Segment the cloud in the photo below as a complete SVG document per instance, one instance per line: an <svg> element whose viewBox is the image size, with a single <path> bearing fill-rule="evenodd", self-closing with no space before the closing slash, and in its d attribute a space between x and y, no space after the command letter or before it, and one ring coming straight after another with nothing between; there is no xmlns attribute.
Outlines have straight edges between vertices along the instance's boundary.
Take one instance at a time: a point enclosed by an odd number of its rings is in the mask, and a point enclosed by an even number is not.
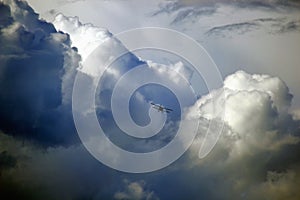
<svg viewBox="0 0 300 200"><path fill-rule="evenodd" d="M260 1L254 0L243 0L239 1L231 0L214 0L216 1L202 0L199 1L195 0L179 0L180 3L186 5L209 5L221 3L226 4L224 3L229 3L236 6L240 7L257 8L271 8L273 9L280 6L281 7L292 7L299 6L299 1L297 0L289 0L285 1L277 0L264 0Z"/></svg>
<svg viewBox="0 0 300 200"><path fill-rule="evenodd" d="M1 187L0 198L10 191L17 191L22 186L22 190L19 191L18 197L22 198L32 195L34 199L39 199L43 198L50 199L76 199L80 198L87 199L116 199L155 200L159 199L155 193L145 181L141 180L137 180L129 174L125 175L102 165L89 154L82 145L75 145L67 147L44 148L42 149L38 146L28 141L22 141L7 135L0 133L0 165L1 169L0 183L6 184L4 188Z"/></svg>
<svg viewBox="0 0 300 200"><path fill-rule="evenodd" d="M20 139L0 133L1 195L6 194L15 195L19 200L23 194L29 199L53 198L58 199L74 199L78 198L95 199L158 199L238 199L242 198L247 199L299 199L298 185L299 179L299 154L300 150L299 139L299 119L290 113L292 98L288 87L281 79L268 75L250 74L239 71L227 77L224 82L224 87L200 98L190 112L190 117L200 118L199 136L190 151L172 165L159 171L147 174L126 174L112 170L102 165L89 154L81 144L60 146L70 142L76 132L68 126L73 123L70 113L70 89L78 66L91 79L95 70L77 65L81 58L78 53L83 54L82 59L95 47L93 43L100 44L110 39L110 34L107 30L80 23L78 19L59 15L55 23L57 29L67 32L69 35L56 31L53 25L40 20L24 2L6 1L0 5L1 41L0 51L1 55L0 101L1 113L0 125L7 135L16 130L15 135L25 134ZM205 159L199 160L197 154L209 121L216 116L213 111L212 98L216 99L218 104L226 108L224 132L214 149ZM107 97L113 84L124 72L142 61L129 52L129 56L114 66L107 74L102 97ZM116 55L121 51L127 51L119 41L115 40L103 49L103 59L107 60L106 54ZM182 66L182 62L172 65L176 70L184 73L187 78L192 74ZM273 23L272 19L262 18L253 23ZM118 64L129 64L124 71L118 70ZM141 101L148 101L140 92L135 97ZM39 144L48 143L55 147L40 148ZM160 71L159 64L152 63L148 65ZM29 138L36 138L35 142L28 142ZM168 129L174 128L174 124L170 123ZM161 91L158 96L165 96ZM83 90L82 97L85 98Z"/></svg>
<svg viewBox="0 0 300 200"><path fill-rule="evenodd" d="M242 71L238 71L225 79L222 92L214 91L207 96L201 98L195 105L190 114L195 117L200 117L204 121L213 119L219 111L220 106L225 108L225 126L222 134L218 142L212 152L205 158L201 160L196 158L200 146L207 127L206 123L201 123L199 135L191 149L191 156L189 164L196 173L199 179L205 179L205 182L213 188L221 188L213 198L233 199L241 196L246 199L261 199L274 197L271 191L277 190L276 195L278 199L282 198L299 198L299 195L292 186L299 175L299 170L300 162L295 152L299 152L300 146L300 137L299 133L300 121L294 120L292 115L289 111L291 103L292 97L285 83L278 78L267 75L260 75L256 74L252 75ZM222 105L217 107L212 103L212 99L216 99L217 104ZM221 178L215 178L212 184L210 179L212 177L223 177ZM291 197L287 194L293 194L298 196ZM271 180L274 174L275 180ZM206 176L207 173L211 175Z"/></svg>
<svg viewBox="0 0 300 200"><path fill-rule="evenodd" d="M216 12L216 8L214 7L206 7L202 8L197 8L199 9L190 8L184 9L178 12L176 16L172 22L172 24L174 24L180 22L184 20L192 19L193 20L197 20L197 18L202 16L211 15L215 13Z"/></svg>
<svg viewBox="0 0 300 200"><path fill-rule="evenodd" d="M290 123L297 123L292 119L292 115L289 113L292 97L287 86L283 81L276 77L272 77L268 75L251 75L241 71L237 71L237 72L227 77L224 81L223 90L217 91L213 91L210 95L203 97L195 104L195 108L191 111L190 115L195 116L199 115L209 120L214 118L221 108L225 108L224 120L231 130L241 136L250 134L249 137L257 135L258 136L264 132L277 130L287 132L284 128L290 127ZM216 104L212 104L212 98L216 99ZM215 112L211 112L214 108ZM218 107L216 105L222 105Z"/></svg>
<svg viewBox="0 0 300 200"><path fill-rule="evenodd" d="M62 14L58 14L55 18L53 23L57 30L62 31L68 34L72 40L72 44L78 51L82 58L80 65L79 70L92 78L94 78L103 73L107 73L107 77L102 86L106 89L106 85L110 85L116 80L126 71L138 65L144 63L133 54L127 50L125 46L111 34L108 30L94 26L91 24L83 24L79 21L78 17L67 17ZM109 62L113 62L110 66L106 66ZM85 62L87 58L89 58L88 62ZM121 66L125 66L122 70ZM93 55L90 54L93 52Z"/></svg>
<svg viewBox="0 0 300 200"><path fill-rule="evenodd" d="M240 23L230 24L219 26L214 27L207 31L206 34L209 36L213 35L222 36L224 37L226 34L234 32L234 33L239 34L243 34L252 30L258 28L258 24L253 22L242 22Z"/></svg>
<svg viewBox="0 0 300 200"><path fill-rule="evenodd" d="M200 37L198 36L202 29L205 36L220 36L225 37L236 36L232 34L240 35L251 32L261 30L273 34L280 34L299 30L297 14L300 7L299 2L289 1L253 1L249 0L243 1L224 1L168 1L160 3L157 10L152 15L153 19L158 18L162 19L167 18L171 27L185 32L190 34L197 33L194 37ZM249 15L249 11L254 14ZM194 25L198 28L193 28Z"/></svg>
<svg viewBox="0 0 300 200"><path fill-rule="evenodd" d="M299 33L300 29L300 20L292 20L287 22L286 22L281 25L279 30L278 33L282 33L289 32L298 31Z"/></svg>
<svg viewBox="0 0 300 200"><path fill-rule="evenodd" d="M0 3L0 9L3 10L4 15L1 14L0 37L0 55L1 59L0 64L0 103L1 112L0 117L0 128L7 133L39 140L44 144L67 143L69 141L76 140L74 135L74 128L71 122L71 114L66 107L70 106L71 92L74 78L80 57L77 53L76 49L71 48L71 42L68 35L56 31L54 26L51 24L39 19L39 17L27 3L23 1L6 0ZM69 124L62 123L62 120L66 120Z"/></svg>
<svg viewBox="0 0 300 200"><path fill-rule="evenodd" d="M208 30L205 34L208 36L230 37L236 34L241 35L258 30L264 30L269 33L274 34L280 34L290 32L299 31L300 29L299 21L298 20L283 18L257 18L259 19L255 19L248 21L244 21L239 23L235 23L217 26L214 27Z"/></svg>
<svg viewBox="0 0 300 200"><path fill-rule="evenodd" d="M188 81L193 77L193 71L183 62L170 63L167 65L158 64L152 61L144 61L127 50L125 46L110 33L107 30L96 27L90 24L82 24L77 17L67 17L60 14L54 19L54 24L57 29L70 35L71 40L76 42L72 43L82 56L82 60L80 68L80 73L82 72L87 82L94 82L99 74L104 73L99 83L93 83L98 85L96 96L96 108L99 121L102 126L106 127L105 131L112 141L125 148L123 145L128 146L136 151L152 150L162 146L166 143L165 139L169 139L171 134L165 135L161 135L153 140L141 140L137 141L133 138L129 137L121 131L114 121L111 111L111 97L115 86L120 77L130 70L139 65L144 64L157 74L157 81L166 79L180 88L179 91L184 91L185 89L179 78L178 72ZM140 122L145 124L148 119L149 102L155 100L159 102L167 102L174 98L161 88L153 87L149 87L142 92L138 92L142 97L137 101L133 101L131 109L131 115ZM89 96L87 90L83 90L78 97L82 103L80 103L80 107L84 106L85 113L83 117L90 117L91 109L86 103ZM124 95L129 88L129 84L134 84L136 80L132 79L121 86ZM171 107L177 105L175 101L173 104L169 103ZM118 99L120 106L123 101L122 99ZM105 66L112 61L115 61L109 66Z"/></svg>
<svg viewBox="0 0 300 200"><path fill-rule="evenodd" d="M143 181L141 181L131 182L125 179L124 181L125 187L124 191L120 192L116 192L113 197L117 200L144 200L157 200L159 199L154 193L147 190L145 190L146 183Z"/></svg>
<svg viewBox="0 0 300 200"><path fill-rule="evenodd" d="M266 181L253 188L250 192L250 198L252 199L264 197L273 199L277 200L284 199L295 200L299 198L300 194L300 193L297 187L299 185L300 181L300 171L299 167L296 168L288 170L285 172L277 172L269 171L267 174Z"/></svg>
<svg viewBox="0 0 300 200"><path fill-rule="evenodd" d="M106 40L110 38L113 35L107 30L102 28L96 27L91 24L83 24L79 21L78 17L67 17L60 13L56 16L54 21L53 22L53 23L57 30L62 31L69 34L72 41L72 45L76 47L83 60L85 60L90 53L97 47Z"/></svg>
<svg viewBox="0 0 300 200"><path fill-rule="evenodd" d="M180 61L179 62L172 64L166 65L155 63L151 61L146 61L149 67L153 69L163 76L166 74L168 74L170 78L174 83L178 85L180 84L178 74L179 74L183 77L188 81L191 81L191 79L193 75L193 70L184 65L185 64ZM166 78L165 76L164 78Z"/></svg>
<svg viewBox="0 0 300 200"><path fill-rule="evenodd" d="M186 20L191 20L195 21L198 17L205 16L214 14L217 10L215 6L199 7L197 7L187 6L177 1L166 1L168 2L164 2L159 5L159 9L152 14L152 16L157 16L157 15L165 13L170 14L175 14L171 23L172 24L174 24L179 23Z"/></svg>
<svg viewBox="0 0 300 200"><path fill-rule="evenodd" d="M45 198L48 199L72 199L81 197L86 198L106 195L101 193L106 188L112 190L109 183L112 178L112 171L102 166L92 157L89 154L82 145L75 145L67 147L43 148L27 140L19 140L11 136L0 133L0 156L1 170L0 183L4 184L5 188L0 191L0 196L4 195L7 191L17 191L20 187L24 188L20 192L19 197L27 196L27 193L31 193L38 197L37 199Z"/></svg>
<svg viewBox="0 0 300 200"><path fill-rule="evenodd" d="M284 82L277 78L267 75L251 75L241 71L227 77L224 83L226 98L227 126L217 145L208 157L202 160L193 155L193 151L198 151L200 146L192 147L191 151L168 168L149 174L134 175L120 173L103 166L90 156L83 146L77 145L70 147L49 148L41 150L28 142L19 141L10 136L0 134L0 152L6 151L12 156L17 158L17 167L3 171L4 178L10 174L16 185L28 185L28 191L34 191L38 189L41 197L47 196L51 198L74 198L135 199L173 199L187 198L192 199L204 198L209 199L236 199L242 196L246 199L262 199L272 197L276 198L293 197L290 195L299 195L297 188L294 184L298 180L300 163L299 158L299 122L291 119L288 110L291 100L291 96ZM209 98L218 98L218 93L214 92L209 95L201 98L194 107L192 116L209 119L214 116L209 107L210 102ZM229 116L233 113L237 113L234 118ZM205 125L200 130L206 129ZM171 190L174 186L177 190ZM273 196L276 189L276 197ZM297 126L286 126L294 124ZM219 103L225 101L221 99ZM204 133L200 131L200 136Z"/></svg>
<svg viewBox="0 0 300 200"><path fill-rule="evenodd" d="M166 1L168 2L164 2L159 5L160 8L156 11L153 14L153 16L164 13L168 13L169 14L175 11L177 11L183 6L181 5L180 5L178 1Z"/></svg>
<svg viewBox="0 0 300 200"><path fill-rule="evenodd" d="M15 158L7 153L7 151L4 151L0 153L0 175L1 177L1 172L3 169L7 169L12 168L16 166L16 158Z"/></svg>
<svg viewBox="0 0 300 200"><path fill-rule="evenodd" d="M170 15L175 13L175 17L172 23L180 22L188 18L190 19L208 15L212 15L216 13L218 7L228 4L231 6L241 8L249 8L262 9L271 11L289 8L289 9L294 8L299 8L300 5L298 1L290 1L270 0L272 1L266 0L262 1L250 0L237 1L233 0L215 0L217 1L203 0L199 1L195 0L179 0L175 1L164 1L159 4L159 9L154 12L152 16L160 15L165 13Z"/></svg>

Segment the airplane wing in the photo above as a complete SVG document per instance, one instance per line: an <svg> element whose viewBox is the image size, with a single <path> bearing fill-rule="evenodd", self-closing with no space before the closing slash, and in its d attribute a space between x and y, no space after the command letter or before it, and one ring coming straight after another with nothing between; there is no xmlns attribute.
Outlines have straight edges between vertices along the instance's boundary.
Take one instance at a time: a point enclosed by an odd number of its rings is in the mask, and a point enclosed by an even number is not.
<svg viewBox="0 0 300 200"><path fill-rule="evenodd" d="M153 108L159 110L160 107L157 105L153 104L152 107Z"/></svg>
<svg viewBox="0 0 300 200"><path fill-rule="evenodd" d="M157 104L155 104L152 102L149 103L155 108L159 108L160 106Z"/></svg>
<svg viewBox="0 0 300 200"><path fill-rule="evenodd" d="M167 111L174 111L172 109L168 108L163 108Z"/></svg>

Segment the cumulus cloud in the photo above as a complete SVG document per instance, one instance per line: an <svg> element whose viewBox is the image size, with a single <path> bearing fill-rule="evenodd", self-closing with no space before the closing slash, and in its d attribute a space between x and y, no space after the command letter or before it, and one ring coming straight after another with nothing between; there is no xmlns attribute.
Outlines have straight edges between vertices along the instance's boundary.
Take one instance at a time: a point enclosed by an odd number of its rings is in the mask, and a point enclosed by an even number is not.
<svg viewBox="0 0 300 200"><path fill-rule="evenodd" d="M1 14L0 39L1 46L0 49L0 69L1 73L0 82L0 102L1 100L0 128L10 134L27 136L35 139L39 139L45 143L52 144L58 142L64 143L68 140L74 140L74 137L68 138L74 131L72 123L66 124L60 121L63 119L71 123L70 112L65 111L70 104L71 92L73 81L80 58L75 49L71 48L71 42L68 35L56 31L54 26L51 24L39 19L39 17L27 3L23 1L5 0L0 3L0 8L4 14Z"/></svg>
<svg viewBox="0 0 300 200"><path fill-rule="evenodd" d="M139 65L143 64L155 71L158 75L157 80L168 80L180 87L181 91L185 90L178 77L178 72L188 81L193 77L193 71L182 62L173 63L166 65L158 64L152 61L145 61L128 51L124 45L116 38L111 35L107 30L96 27L90 24L83 24L75 17L67 17L59 14L54 21L54 24L57 29L69 34L72 41L76 41L72 44L77 48L79 53L82 54L82 61L79 69L87 83L91 83L97 80L98 74L103 74L99 83L94 83L98 86L96 96L96 106L98 118L103 125L110 128L107 131L111 140L117 143L124 143L134 149L154 149L158 146L163 146L165 143L165 139L170 137L170 135L166 136L158 137L156 141L152 142L139 140L132 142L133 139L122 133L115 123L111 113L111 97L115 86L120 77L130 70ZM156 100L159 102L164 102L171 101L174 97L166 94L161 88L151 88L151 87L142 92L138 92L139 96L133 104L130 114L144 124L148 119L149 102ZM84 106L85 114L83 117L88 117L91 112L91 108L85 103L89 97L87 90L83 90L78 97L82 103L80 103L80 107ZM129 85L136 83L134 78L121 86L124 94ZM111 62L113 63L109 66L106 65ZM123 99L119 99L121 104ZM177 103L170 104L172 106Z"/></svg>
<svg viewBox="0 0 300 200"><path fill-rule="evenodd" d="M211 153L205 158L200 160L192 156L191 159L192 167L196 172L198 168L214 176L222 176L225 182L220 185L216 183L215 188L225 185L224 190L219 191L223 198L228 199L237 198L241 196L246 199L251 199L255 198L260 199L268 198L272 196L271 192L262 192L278 189L276 196L280 199L284 197L289 198L299 198L299 194L294 190L293 186L295 179L299 176L299 172L298 168L300 164L299 160L296 155L292 155L295 151L299 151L300 145L300 137L299 132L300 122L294 119L289 110L291 104L292 96L289 92L288 88L284 82L278 78L267 75L260 75L256 74L252 75L242 71L238 71L225 79L222 92L214 91L207 96L200 99L190 113L191 116L197 117L203 120L200 126L200 134L192 147L191 155L197 154L207 127L207 122L215 117L220 107L216 107L213 103L212 98L216 99L217 104L222 105L225 109L225 114L224 118L225 126L217 144ZM298 197L294 197L288 196L289 191ZM199 172L199 178L206 176L201 172ZM217 194L214 198L220 198ZM272 181L272 176L276 179ZM209 184L211 180L206 180ZM217 182L221 181L218 177Z"/></svg>
<svg viewBox="0 0 300 200"><path fill-rule="evenodd" d="M78 53L82 56L82 61L80 65L79 70L87 75L92 79L96 78L100 74L107 73L108 78L104 81L103 86L105 89L105 85L110 85L122 75L125 71L134 67L139 64L143 63L133 54L127 50L121 42L114 37L112 35L108 30L94 26L91 24L83 24L79 21L78 17L67 17L62 14L58 14L55 19L53 23L57 29L66 33L69 35L72 41L72 45L78 49ZM106 66L111 62L113 62L110 66ZM89 58L87 62L87 58Z"/></svg>
<svg viewBox="0 0 300 200"><path fill-rule="evenodd" d="M70 148L51 148L42 151L28 144L17 141L10 137L1 135L1 152L7 151L11 157L17 158L17 169L12 165L2 173L6 178L9 174L14 176L15 185L26 184L32 187L39 186L42 197L46 195L57 198L71 198L80 197L84 198L149 199L180 199L185 198L196 199L200 198L217 199L234 199L242 197L246 199L262 199L272 197L297 199L298 192L294 183L298 181L299 171L297 167L299 163L298 154L294 152L300 149L297 129L287 130L287 123L294 124L299 128L299 122L292 120L288 110L291 100L291 96L285 84L279 78L266 75L251 75L240 71L226 78L224 85L226 101L220 99L220 102L225 102L228 113L225 119L227 126L216 147L206 159L201 160L189 154L184 157L168 168L148 175L121 175L102 166L87 153L82 146L74 146ZM204 118L208 120L213 118L214 114L209 108L210 98L218 98L219 92L213 92L209 95L201 98L196 104L191 116ZM117 187L123 181L122 188ZM178 188L175 190L169 190L174 187ZM261 122L265 120L267 125ZM272 193L276 190L276 196ZM291 156L287 159L287 154ZM235 117L231 114L236 113ZM196 151L200 148L197 146Z"/></svg>
<svg viewBox="0 0 300 200"><path fill-rule="evenodd" d="M269 199L299 199L298 184L299 186L299 119L290 113L292 97L286 84L278 78L267 75L252 75L239 71L225 78L224 87L200 98L191 110L189 117L200 118L199 136L191 150L175 163L167 168L150 174L133 175L120 173L103 166L88 153L81 144L67 147L53 147L41 149L23 138L19 140L11 136L0 134L0 174L1 195L14 191L16 198L22 199L16 194L23 194L30 199L52 198L61 199L87 198L98 199L174 199ZM0 39L1 69L0 88L1 128L7 132L21 133L28 137L36 138L42 143L61 144L72 139L71 133L77 134L67 125L73 124L69 107L73 80L77 67L90 78L99 70L79 65L80 57L78 53L82 54L83 61L98 45L110 40L111 35L107 30L80 23L78 19L58 15L55 21L56 29L68 33L57 32L52 24L41 20L24 1L4 1L0 6L0 26L1 32ZM213 100L226 109L224 121L225 125L224 131L214 149L205 159L199 160L197 154L209 121L218 116L214 113L221 107L214 108ZM145 62L128 52L127 56L119 61L105 75L100 97L107 98L114 83L122 74L132 67ZM100 64L107 60L107 55L117 55L128 50L118 41L112 40L98 52L104 59L99 59ZM191 71L186 69L181 62L170 66L187 77L193 76ZM148 62L148 66L164 74L159 64ZM136 97L140 101L148 101L145 95L137 92ZM174 124L168 123L168 129L174 128ZM161 91L158 96L166 96ZM119 70L125 64L125 69ZM107 108L106 104L100 108Z"/></svg>
<svg viewBox="0 0 300 200"><path fill-rule="evenodd" d="M107 30L102 28L96 27L91 24L83 24L79 21L78 17L67 17L62 14L58 14L53 22L53 23L57 30L62 31L69 34L72 41L72 45L76 47L83 60L85 60L90 53L97 47L106 40L112 36L112 34Z"/></svg>
<svg viewBox="0 0 300 200"><path fill-rule="evenodd" d="M219 108L225 108L224 120L230 133L231 134L235 134L240 142L245 142L250 145L256 145L260 148L275 148L276 145L289 143L293 144L298 142L299 138L294 135L297 130L297 121L294 121L292 116L289 112L292 96L289 92L288 88L284 82L278 78L267 75L248 74L242 71L238 71L225 79L222 92L214 91L209 95L202 98L196 103L194 109L188 114L191 116L200 116L210 120L216 117L215 113L220 113ZM217 103L213 104L212 98L214 98ZM243 148L247 145L238 145ZM222 105L217 107L214 105ZM241 152L241 148L237 151Z"/></svg>

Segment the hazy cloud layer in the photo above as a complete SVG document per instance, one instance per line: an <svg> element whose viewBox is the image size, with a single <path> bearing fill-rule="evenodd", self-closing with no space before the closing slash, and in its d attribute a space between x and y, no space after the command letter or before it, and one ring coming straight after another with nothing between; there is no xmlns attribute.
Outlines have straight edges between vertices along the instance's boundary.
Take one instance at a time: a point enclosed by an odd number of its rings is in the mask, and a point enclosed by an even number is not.
<svg viewBox="0 0 300 200"><path fill-rule="evenodd" d="M160 14L164 14L173 15L173 21L170 23L173 24L183 22L188 19L190 22L197 21L203 16L210 16L217 13L219 7L221 7L227 4L233 7L255 9L263 9L267 11L278 11L287 9L300 8L300 1L283 1L277 0L271 1L267 0L263 1L247 0L242 1L226 0L207 1L205 0L201 1L187 0L180 0L178 1L165 1L159 4L159 9L154 12L151 16L155 16Z"/></svg>
<svg viewBox="0 0 300 200"><path fill-rule="evenodd" d="M300 31L300 21L298 20L289 19L283 18L260 18L249 21L246 21L238 23L228 24L214 27L207 31L206 34L207 36L232 37L236 34L240 35L257 30L263 30L271 34L279 34L283 33L290 32Z"/></svg>
<svg viewBox="0 0 300 200"><path fill-rule="evenodd" d="M242 0L238 1L234 0L212 0L214 1L206 0L199 0L201 1L195 0L179 0L178 2L185 5L210 5L218 3L222 3L227 4L225 3L230 3L233 5L241 7L258 8L275 8L279 6L286 7L292 7L299 6L299 1L297 0L283 0L285 1L279 0L263 0L259 1L255 0Z"/></svg>
<svg viewBox="0 0 300 200"><path fill-rule="evenodd" d="M215 6L193 7L184 5L179 2L175 1L168 1L163 3L162 2L159 6L160 8L152 14L152 16L156 16L157 15L166 13L169 14L175 14L174 18L171 24L174 24L187 20L193 21L198 19L199 17L204 16L211 15L215 13L217 9Z"/></svg>

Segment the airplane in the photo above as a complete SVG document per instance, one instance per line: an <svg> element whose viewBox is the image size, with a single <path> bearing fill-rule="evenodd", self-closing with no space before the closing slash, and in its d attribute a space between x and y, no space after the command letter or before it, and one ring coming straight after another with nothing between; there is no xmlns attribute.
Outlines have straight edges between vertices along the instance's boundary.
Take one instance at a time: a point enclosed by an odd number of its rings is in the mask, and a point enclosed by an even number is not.
<svg viewBox="0 0 300 200"><path fill-rule="evenodd" d="M173 109L167 108L159 104L155 104L152 102L150 102L150 103L154 109L158 110L158 112L164 112L169 113L174 110L171 110Z"/></svg>

